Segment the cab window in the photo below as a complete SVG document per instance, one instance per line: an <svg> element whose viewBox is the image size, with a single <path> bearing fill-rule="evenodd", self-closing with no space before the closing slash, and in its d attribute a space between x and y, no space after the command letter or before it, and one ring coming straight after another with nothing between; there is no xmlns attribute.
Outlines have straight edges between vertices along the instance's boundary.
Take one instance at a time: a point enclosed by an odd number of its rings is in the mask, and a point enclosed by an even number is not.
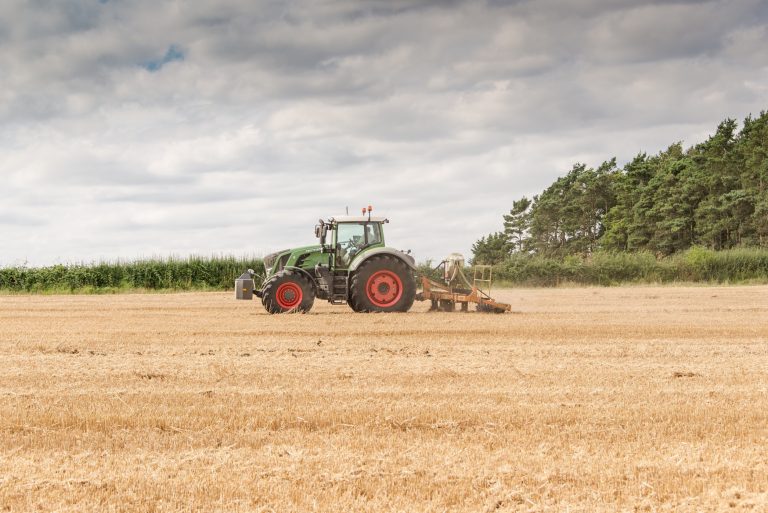
<svg viewBox="0 0 768 513"><path fill-rule="evenodd" d="M370 223L366 225L366 245L376 244L382 242L381 237L381 228L379 224L374 224Z"/></svg>
<svg viewBox="0 0 768 513"><path fill-rule="evenodd" d="M337 228L337 265L344 267L348 266L355 255L365 244L365 228L363 224L349 223L340 223Z"/></svg>
<svg viewBox="0 0 768 513"><path fill-rule="evenodd" d="M337 233L337 242L343 246L341 247L354 246L362 247L365 243L365 233L363 224L347 223L338 224Z"/></svg>
<svg viewBox="0 0 768 513"><path fill-rule="evenodd" d="M337 228L337 264L341 266L348 266L357 253L366 246L382 242L380 226L376 223L340 223Z"/></svg>

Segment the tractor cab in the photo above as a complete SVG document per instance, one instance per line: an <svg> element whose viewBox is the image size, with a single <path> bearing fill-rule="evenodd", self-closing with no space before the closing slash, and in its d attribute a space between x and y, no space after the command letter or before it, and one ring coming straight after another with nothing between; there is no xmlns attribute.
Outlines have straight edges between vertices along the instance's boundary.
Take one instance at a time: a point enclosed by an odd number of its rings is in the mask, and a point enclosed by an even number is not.
<svg viewBox="0 0 768 513"><path fill-rule="evenodd" d="M315 234L320 239L321 251L332 254L333 267L337 269L348 269L356 257L369 249L385 247L383 224L388 222L387 218L367 216L337 216L326 221L320 220L315 229Z"/></svg>

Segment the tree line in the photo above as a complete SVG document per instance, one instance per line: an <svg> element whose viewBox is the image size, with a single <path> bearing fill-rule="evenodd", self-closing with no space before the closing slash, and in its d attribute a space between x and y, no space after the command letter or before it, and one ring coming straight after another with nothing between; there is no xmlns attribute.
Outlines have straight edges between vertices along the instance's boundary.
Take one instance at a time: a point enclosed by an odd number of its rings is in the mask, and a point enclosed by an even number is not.
<svg viewBox="0 0 768 513"><path fill-rule="evenodd" d="M715 250L768 246L768 112L762 111L758 117L746 117L740 129L735 119L725 119L707 140L687 149L678 141L656 155L639 154L620 169L613 157L594 169L579 163L539 194L514 201L508 214L503 216L503 230L482 237L472 247L475 263L500 263L515 253L553 258L575 255L587 257L597 251L648 252L663 257L697 246Z"/></svg>

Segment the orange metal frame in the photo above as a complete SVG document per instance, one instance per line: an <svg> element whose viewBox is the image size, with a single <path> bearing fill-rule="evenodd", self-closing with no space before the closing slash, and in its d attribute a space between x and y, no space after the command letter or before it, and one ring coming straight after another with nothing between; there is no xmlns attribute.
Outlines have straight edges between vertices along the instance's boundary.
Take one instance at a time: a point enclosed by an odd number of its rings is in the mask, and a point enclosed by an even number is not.
<svg viewBox="0 0 768 513"><path fill-rule="evenodd" d="M497 302L485 294L473 284L470 294L455 292L446 286L431 280L422 275L421 279L423 291L417 299L422 300L430 300L433 302L432 309L440 309L446 311L453 311L457 303L461 305L461 311L468 311L468 303L474 303L501 311L511 311L511 305L505 303Z"/></svg>

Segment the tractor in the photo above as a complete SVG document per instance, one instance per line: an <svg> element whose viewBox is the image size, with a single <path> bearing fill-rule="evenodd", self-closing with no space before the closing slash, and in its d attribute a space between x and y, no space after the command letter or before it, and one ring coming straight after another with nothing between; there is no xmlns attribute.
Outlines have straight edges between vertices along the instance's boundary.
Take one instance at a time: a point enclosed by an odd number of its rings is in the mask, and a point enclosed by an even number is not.
<svg viewBox="0 0 768 513"><path fill-rule="evenodd" d="M320 219L314 229L320 244L280 251L264 256L265 277L260 289L253 291L269 313L309 312L316 298L326 300L333 304L348 304L355 312L404 312L411 308L416 296L415 259L407 253L385 246L383 226L389 222L386 218L373 216L370 205L360 216L337 216L326 220Z"/></svg>
<svg viewBox="0 0 768 513"><path fill-rule="evenodd" d="M477 311L502 313L511 310L511 305L497 302L490 295L492 266L473 266L474 274L471 283L464 273L464 260L460 254L452 254L437 267L443 267L443 280L439 282L424 276L418 277L422 292L417 293L417 281L415 260L409 253L390 248L385 245L383 225L389 222L385 217L372 217L372 206L367 206L360 216L345 215L319 220L314 230L320 244L275 252L263 258L265 274L261 288L255 289L253 280L254 272L249 270L237 279L235 285L236 298L248 300L254 295L260 298L265 309L272 314L294 312L305 313L310 311L316 298L326 300L335 305L347 304L356 312L407 312L416 300L432 302L431 310L452 311L459 305L462 311L468 311L469 303L477 304Z"/></svg>

